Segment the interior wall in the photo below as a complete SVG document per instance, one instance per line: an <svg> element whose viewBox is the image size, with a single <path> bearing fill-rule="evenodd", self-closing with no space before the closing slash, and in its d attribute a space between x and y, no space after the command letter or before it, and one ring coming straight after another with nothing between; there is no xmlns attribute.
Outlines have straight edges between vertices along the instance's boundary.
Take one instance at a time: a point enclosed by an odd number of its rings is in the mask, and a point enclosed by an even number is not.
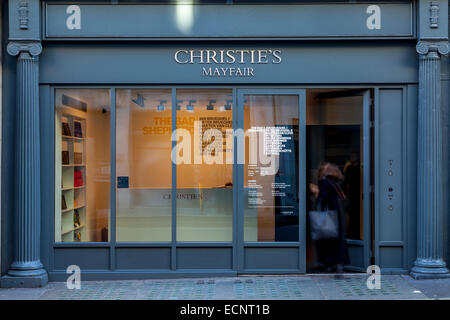
<svg viewBox="0 0 450 320"><path fill-rule="evenodd" d="M362 112L361 103L362 99L361 96L356 96L342 97L330 99L323 99L312 93L308 94L306 117L307 125L362 125ZM346 112L342 112L344 106ZM308 90L309 93L312 90Z"/></svg>
<svg viewBox="0 0 450 320"><path fill-rule="evenodd" d="M105 106L96 106L93 104L91 108L88 106L87 129L86 133L88 138L87 153L87 166L88 164L87 177L88 187L87 191L88 209L91 216L91 237L92 241L102 241L102 230L106 228L110 230L109 226L110 206L110 158L110 114L109 105Z"/></svg>
<svg viewBox="0 0 450 320"><path fill-rule="evenodd" d="M226 164L227 157L232 158L233 153L232 146L224 146L223 151L219 151L218 157L221 158L222 164L218 163L209 164L205 162L205 156L202 160L202 164L181 164L177 165L177 189L192 188L212 188L223 187L228 183L232 183L232 163ZM201 118L212 118L206 121L222 118L226 118L224 126L212 125L224 135L226 129L232 130L232 110L223 111L215 110L210 110L200 109L192 113L188 111L177 111L177 118L183 123L178 128L194 132L194 121L201 121ZM195 140L191 139L191 154L193 160L195 149ZM201 151L207 156L206 146L199 143ZM199 101L199 104L206 105L208 101ZM202 140L207 141L206 145L210 142L208 138ZM203 128L202 133L208 128ZM206 122L201 122L206 126Z"/></svg>
<svg viewBox="0 0 450 320"><path fill-rule="evenodd" d="M117 155L119 159L117 169L119 175L130 176L130 188L161 188L170 189L172 184L171 174L172 152L170 139L171 135L171 100L165 103L166 109L161 111L157 110L160 100L146 97L146 110L136 105L132 105L131 113L126 109L121 110L121 106L118 104L117 120L122 123L117 126L118 132ZM202 158L203 163L198 165L191 163L177 165L177 188L207 188L222 187L227 183L232 181L232 165L218 164L205 164ZM177 110L177 128L188 130L192 135L194 131L194 123L206 118L226 118L226 123L220 127L214 126L220 130L232 129L232 110L221 110L217 107L213 110L206 110L207 100L197 100L196 104L198 108L191 112L184 109L187 103L181 104L182 110ZM190 159L194 161L194 138L189 142L191 155ZM216 101L217 106L223 105L225 101ZM128 98L130 101L135 98L136 93ZM227 154L223 153L223 162L225 163ZM120 103L130 103L124 99ZM232 148L225 152L232 152ZM129 126L123 125L128 122ZM183 141L179 140L180 146Z"/></svg>

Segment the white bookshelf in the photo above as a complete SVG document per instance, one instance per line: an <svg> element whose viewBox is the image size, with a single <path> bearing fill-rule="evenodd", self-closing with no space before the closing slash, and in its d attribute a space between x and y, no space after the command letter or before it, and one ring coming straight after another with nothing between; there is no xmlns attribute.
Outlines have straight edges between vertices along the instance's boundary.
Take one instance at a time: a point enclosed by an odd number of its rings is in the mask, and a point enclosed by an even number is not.
<svg viewBox="0 0 450 320"><path fill-rule="evenodd" d="M86 122L86 112L66 106L61 106L57 108L56 116L55 137L56 150L55 155L55 217L55 242L67 242L90 241L87 229L88 217L86 191L87 193L86 180L86 131L87 127ZM81 172L82 183L75 184L75 172ZM81 136L75 136L75 123L79 123L81 130ZM63 150L68 154L68 162L63 163ZM64 132L63 123L68 125L70 133ZM76 225L74 217L78 214L80 223ZM65 200L66 208L63 207L63 196ZM77 160L76 153L81 154Z"/></svg>

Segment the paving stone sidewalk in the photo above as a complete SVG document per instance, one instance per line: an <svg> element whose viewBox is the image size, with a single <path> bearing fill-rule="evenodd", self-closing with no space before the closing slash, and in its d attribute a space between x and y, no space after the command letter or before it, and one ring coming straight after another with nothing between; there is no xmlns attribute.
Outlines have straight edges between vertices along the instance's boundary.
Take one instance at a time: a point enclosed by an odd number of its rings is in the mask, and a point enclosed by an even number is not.
<svg viewBox="0 0 450 320"><path fill-rule="evenodd" d="M359 274L347 274L342 276L328 275L272 276L245 276L230 278L174 279L115 281L83 281L79 290L71 290L67 289L65 282L51 282L45 288L25 289L0 289L0 300L135 300L228 300L264 300L268 299L279 300L337 300L409 299L450 299L450 279L436 280L415 280L406 275L382 275L381 289L369 290L366 285L367 276Z"/></svg>

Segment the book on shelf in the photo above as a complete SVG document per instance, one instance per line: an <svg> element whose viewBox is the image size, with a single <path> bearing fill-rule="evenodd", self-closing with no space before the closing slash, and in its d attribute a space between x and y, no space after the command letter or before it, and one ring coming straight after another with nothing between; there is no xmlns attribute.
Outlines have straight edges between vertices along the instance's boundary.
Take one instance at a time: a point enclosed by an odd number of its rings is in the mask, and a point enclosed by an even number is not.
<svg viewBox="0 0 450 320"><path fill-rule="evenodd" d="M82 132L81 122L77 121L74 121L74 136L80 138L82 138L83 137Z"/></svg>
<svg viewBox="0 0 450 320"><path fill-rule="evenodd" d="M82 164L83 158L83 154L80 152L74 152L74 164Z"/></svg>
<svg viewBox="0 0 450 320"><path fill-rule="evenodd" d="M74 233L74 240L77 241L81 241L81 233L77 231L75 232Z"/></svg>
<svg viewBox="0 0 450 320"><path fill-rule="evenodd" d="M62 125L63 132L61 133L65 136L72 136L69 124L67 122L63 122Z"/></svg>
<svg viewBox="0 0 450 320"><path fill-rule="evenodd" d="M67 205L65 200L65 196L63 194L62 196L62 210L63 210L67 209Z"/></svg>
<svg viewBox="0 0 450 320"><path fill-rule="evenodd" d="M76 210L75 208L74 213L74 227L77 228L75 227L80 227L81 225L80 216L77 208Z"/></svg>
<svg viewBox="0 0 450 320"><path fill-rule="evenodd" d="M83 176L82 171L78 170L75 170L74 173L74 187L79 187L83 186Z"/></svg>
<svg viewBox="0 0 450 320"><path fill-rule="evenodd" d="M69 151L64 151L63 149L62 154L62 164L64 165L66 165L70 164L69 155Z"/></svg>

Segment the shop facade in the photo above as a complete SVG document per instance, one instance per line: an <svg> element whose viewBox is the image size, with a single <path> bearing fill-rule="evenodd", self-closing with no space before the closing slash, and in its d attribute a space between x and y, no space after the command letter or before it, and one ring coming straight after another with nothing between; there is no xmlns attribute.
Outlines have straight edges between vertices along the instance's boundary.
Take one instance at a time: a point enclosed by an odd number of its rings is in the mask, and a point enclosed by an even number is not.
<svg viewBox="0 0 450 320"><path fill-rule="evenodd" d="M301 274L314 272L318 254L309 236L308 212L314 209L313 186L318 184L321 162L334 163L342 172L342 186L348 198L345 231L350 263L344 267L349 271L365 272L370 265L378 265L384 273L410 273L419 278L449 276L445 261L448 256L448 177L446 127L448 103L446 97L444 55L448 54L448 1L367 1L308 3L293 1L253 4L236 1L210 4L196 3L143 3L15 1L8 1L8 42L4 76L11 75L4 92L4 132L2 185L15 186L2 189L2 286L39 286L49 280L64 281L68 266L79 266L84 279L137 279L163 277L230 276L245 274Z"/></svg>

